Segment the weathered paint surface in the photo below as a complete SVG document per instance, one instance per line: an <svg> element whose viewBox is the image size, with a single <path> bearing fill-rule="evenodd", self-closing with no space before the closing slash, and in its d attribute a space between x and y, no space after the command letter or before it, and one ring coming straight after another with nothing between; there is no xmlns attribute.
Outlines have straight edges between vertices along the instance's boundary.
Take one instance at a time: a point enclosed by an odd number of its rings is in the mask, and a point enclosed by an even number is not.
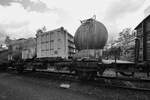
<svg viewBox="0 0 150 100"><path fill-rule="evenodd" d="M93 19L90 19L86 20L86 22L82 23L80 27L77 30L75 34L74 40L76 48L79 50L88 49L103 49L103 47L104 47L106 43L108 38L108 34L107 30L103 24Z"/></svg>

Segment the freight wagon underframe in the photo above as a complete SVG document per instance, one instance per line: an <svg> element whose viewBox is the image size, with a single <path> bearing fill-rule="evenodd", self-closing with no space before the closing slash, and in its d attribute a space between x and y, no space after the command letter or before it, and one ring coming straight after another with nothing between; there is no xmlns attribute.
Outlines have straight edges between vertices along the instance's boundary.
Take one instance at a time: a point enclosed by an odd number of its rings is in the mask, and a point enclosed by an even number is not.
<svg viewBox="0 0 150 100"><path fill-rule="evenodd" d="M149 76L150 68L150 63L146 62L145 63L141 62L143 63L112 63L110 67L108 68L113 68L115 70L116 74L116 76L118 76L118 72L119 73L124 76L133 76L134 78L134 74L137 73L147 73L147 76Z"/></svg>
<svg viewBox="0 0 150 100"><path fill-rule="evenodd" d="M86 77L87 79L92 78L98 75L103 75L103 72L107 69L112 69L116 72L116 76L118 76L118 72L119 73L124 76L134 76L134 73L138 72L147 73L147 76L149 76L150 68L150 63L147 62L143 63L111 63L107 63L95 61L81 61L65 60L59 59L55 60L45 59L29 59L27 60L15 62L12 62L7 65L13 67L19 72L23 72L24 69L29 69L34 71L38 69L40 70L43 69L49 71L48 69L51 69L51 71L65 71L72 73L72 72L77 74L80 78L84 78Z"/></svg>

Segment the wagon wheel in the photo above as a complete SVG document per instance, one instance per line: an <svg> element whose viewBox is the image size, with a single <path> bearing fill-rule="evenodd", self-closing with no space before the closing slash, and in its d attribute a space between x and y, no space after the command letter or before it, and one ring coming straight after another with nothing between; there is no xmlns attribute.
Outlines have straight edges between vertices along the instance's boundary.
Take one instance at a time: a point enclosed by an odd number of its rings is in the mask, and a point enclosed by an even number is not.
<svg viewBox="0 0 150 100"><path fill-rule="evenodd" d="M106 68L101 66L98 70L98 75L101 75L99 76L103 75L103 74L106 69Z"/></svg>
<svg viewBox="0 0 150 100"><path fill-rule="evenodd" d="M18 74L19 73L23 73L24 69L25 68L19 67L16 68Z"/></svg>
<svg viewBox="0 0 150 100"><path fill-rule="evenodd" d="M36 67L34 65L32 68L32 72L36 72Z"/></svg>

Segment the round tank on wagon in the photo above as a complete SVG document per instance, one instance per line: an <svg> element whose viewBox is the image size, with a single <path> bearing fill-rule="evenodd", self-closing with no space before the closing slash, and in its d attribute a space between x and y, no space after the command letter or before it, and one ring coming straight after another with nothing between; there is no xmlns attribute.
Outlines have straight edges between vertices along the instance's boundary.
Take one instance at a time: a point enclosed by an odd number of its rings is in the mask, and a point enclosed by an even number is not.
<svg viewBox="0 0 150 100"><path fill-rule="evenodd" d="M81 25L80 26L77 30L75 34L74 40L76 48L78 49L76 50L80 50L78 51L85 49L103 49L103 47L104 47L106 43L108 38L108 34L107 30L104 25L100 22L92 18L88 19L83 21L81 21Z"/></svg>
<svg viewBox="0 0 150 100"><path fill-rule="evenodd" d="M80 26L77 30L74 37L74 40L76 48L79 52L73 56L76 58L82 58L86 57L91 58L101 58L102 54L102 50L106 43L108 38L108 33L106 27L100 22L92 18L89 19L81 21L81 25Z"/></svg>

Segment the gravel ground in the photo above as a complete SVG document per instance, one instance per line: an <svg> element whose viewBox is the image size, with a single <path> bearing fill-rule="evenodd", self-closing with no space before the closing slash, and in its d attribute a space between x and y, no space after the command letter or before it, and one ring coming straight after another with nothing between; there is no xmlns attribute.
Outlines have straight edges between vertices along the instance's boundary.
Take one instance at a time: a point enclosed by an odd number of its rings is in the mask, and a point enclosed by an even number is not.
<svg viewBox="0 0 150 100"><path fill-rule="evenodd" d="M70 99L72 98L71 96L68 97L66 96L68 99L64 99L66 100L80 100L80 98L83 100L85 99L80 95L83 95L89 99L86 100L97 100L95 99L104 100L149 100L150 98L150 93L146 92L138 92L126 90L118 89L111 88L113 89L102 87L96 87L88 85L85 84L87 83L83 83L67 82L68 81L63 82L59 80L54 79L50 79L52 78L48 76L43 75L45 76L34 74L29 73L22 75L10 74L4 73L0 74L0 87L1 85L1 77L4 78L8 78L7 80L13 81L17 80L20 82L18 83L22 82L21 84L28 84L27 86L31 84L33 84L34 85L30 88L36 93L37 91L33 90L35 89L41 92L42 91L42 95L48 95L47 93L48 91L43 92L43 90L40 90L37 88L43 87L47 89L53 90L51 89L53 88L59 92L55 92L56 94L56 95L60 95L59 93L60 91L64 93L62 94L68 95L67 93L69 93L69 95L72 95L72 93L74 97L73 98L74 99ZM66 89L60 87L60 86L62 83L66 83L70 85L70 88ZM45 96L43 97L46 99L41 99L42 100L47 100ZM56 99L53 100L63 100L58 98ZM29 90L25 90L23 87L23 90L27 91ZM55 94L49 93L52 95L54 95ZM39 99L37 99L37 100L41 100ZM8 100L10 100L9 98ZM28 100L27 98L26 100ZM33 98L32 100L34 100Z"/></svg>
<svg viewBox="0 0 150 100"><path fill-rule="evenodd" d="M89 95L82 93L71 91L67 89L57 88L52 84L47 81L47 82L43 80L35 79L27 77L20 76L6 73L0 73L0 100L99 100L95 96Z"/></svg>

